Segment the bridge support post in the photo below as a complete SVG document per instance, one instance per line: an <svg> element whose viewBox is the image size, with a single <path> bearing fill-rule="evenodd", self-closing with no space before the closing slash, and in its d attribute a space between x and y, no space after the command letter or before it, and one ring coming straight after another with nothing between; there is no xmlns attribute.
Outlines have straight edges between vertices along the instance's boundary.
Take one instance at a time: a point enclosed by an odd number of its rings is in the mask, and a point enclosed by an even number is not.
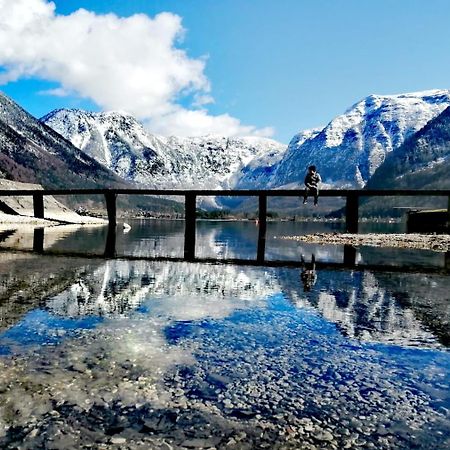
<svg viewBox="0 0 450 450"><path fill-rule="evenodd" d="M195 260L196 229L196 195L187 193L185 196L185 229L184 252L184 258L188 260Z"/></svg>
<svg viewBox="0 0 450 450"><path fill-rule="evenodd" d="M345 266L355 266L356 262L356 249L354 246L350 245L346 244L348 245L344 245L344 261L343 261Z"/></svg>
<svg viewBox="0 0 450 450"><path fill-rule="evenodd" d="M116 226L114 225L109 224L106 238L104 254L104 257L109 258L114 258L116 255Z"/></svg>
<svg viewBox="0 0 450 450"><path fill-rule="evenodd" d="M352 194L347 194L346 201L346 233L358 233L358 228L359 206L359 196L355 194L351 193Z"/></svg>
<svg viewBox="0 0 450 450"><path fill-rule="evenodd" d="M108 218L109 226L114 226L114 228L117 224L117 219L116 200L117 194L114 192L107 192L105 194L104 193L106 205Z"/></svg>
<svg viewBox="0 0 450 450"><path fill-rule="evenodd" d="M267 223L267 195L261 194L259 196L259 225L258 236L257 257L257 261L263 262L265 258L266 237Z"/></svg>
<svg viewBox="0 0 450 450"><path fill-rule="evenodd" d="M447 225L447 230L450 229L450 196L448 196L447 211L447 222L446 227Z"/></svg>
<svg viewBox="0 0 450 450"><path fill-rule="evenodd" d="M44 228L35 228L33 234L33 251L37 253L43 253L44 249Z"/></svg>
<svg viewBox="0 0 450 450"><path fill-rule="evenodd" d="M44 197L42 193L36 192L38 193L33 193L33 203L34 217L37 218L44 218Z"/></svg>

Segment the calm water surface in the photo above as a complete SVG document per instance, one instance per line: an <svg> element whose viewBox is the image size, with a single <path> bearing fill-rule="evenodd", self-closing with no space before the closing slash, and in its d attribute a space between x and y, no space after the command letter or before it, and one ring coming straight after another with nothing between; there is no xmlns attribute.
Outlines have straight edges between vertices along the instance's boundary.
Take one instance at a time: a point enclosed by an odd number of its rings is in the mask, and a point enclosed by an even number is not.
<svg viewBox="0 0 450 450"><path fill-rule="evenodd" d="M365 270L319 270L313 274L301 269L240 266L178 262L127 260L126 255L182 257L184 222L135 221L129 233L118 232L116 246L119 259L53 256L44 252L84 252L103 254L106 237L105 227L45 229L43 254L20 251L33 248L34 229L0 230L0 448L116 448L120 449L221 448L240 449L265 448L322 449L365 448L444 449L450 446L450 281L447 273L420 271L420 267L444 267L445 255L436 252L361 248L356 252L359 264L416 265L416 273L372 272ZM256 258L257 229L254 223L199 222L197 256L219 258ZM338 224L269 223L267 259L297 259L342 262L343 248L282 241L280 236L336 229Z"/></svg>

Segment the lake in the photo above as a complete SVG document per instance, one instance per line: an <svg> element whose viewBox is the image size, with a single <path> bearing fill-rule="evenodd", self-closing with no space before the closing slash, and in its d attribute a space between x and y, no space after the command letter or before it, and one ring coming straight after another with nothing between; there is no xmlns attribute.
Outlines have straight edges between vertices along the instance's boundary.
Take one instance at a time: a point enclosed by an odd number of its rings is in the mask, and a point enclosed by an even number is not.
<svg viewBox="0 0 450 450"><path fill-rule="evenodd" d="M5 228L0 229L0 448L47 449L93 448L142 449L199 448L236 449L339 449L343 448L404 449L442 449L450 447L450 282L443 252L362 247L356 250L356 266L311 270L312 255L318 263L342 263L345 248L282 240L281 236L327 231L342 231L342 224L268 222L266 260L306 261L303 267L275 267L182 261L184 221L130 220L131 230L125 234L119 226L116 238L116 259L104 259L107 227ZM200 258L255 260L258 229L254 222L198 222L196 255ZM378 231L397 232L401 224L377 224ZM367 270L363 265L392 265L392 270ZM375 225L363 224L363 231L374 231ZM39 252L32 251L40 241Z"/></svg>

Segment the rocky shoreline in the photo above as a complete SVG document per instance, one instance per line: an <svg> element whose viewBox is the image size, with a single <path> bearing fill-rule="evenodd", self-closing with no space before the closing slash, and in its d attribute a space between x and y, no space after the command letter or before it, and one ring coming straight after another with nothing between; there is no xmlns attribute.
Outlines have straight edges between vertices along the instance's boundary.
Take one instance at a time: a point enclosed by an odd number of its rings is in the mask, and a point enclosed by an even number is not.
<svg viewBox="0 0 450 450"><path fill-rule="evenodd" d="M278 236L279 239L293 240L311 243L339 245L367 246L380 247L390 247L431 250L438 252L448 252L450 249L450 235L446 234L439 235L423 234L378 234L374 233L362 234L338 233L314 233L314 234L291 236Z"/></svg>

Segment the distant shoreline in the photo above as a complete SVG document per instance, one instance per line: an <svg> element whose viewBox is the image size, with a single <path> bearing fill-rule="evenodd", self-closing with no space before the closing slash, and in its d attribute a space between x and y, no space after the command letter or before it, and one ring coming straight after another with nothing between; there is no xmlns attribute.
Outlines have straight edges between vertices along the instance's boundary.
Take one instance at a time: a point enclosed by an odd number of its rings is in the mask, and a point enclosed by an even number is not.
<svg viewBox="0 0 450 450"><path fill-rule="evenodd" d="M76 214L76 221L73 216L70 217L52 213L52 217L42 219L31 216L6 214L0 211L0 224L14 224L47 225L53 225L73 223L74 224L97 224L101 223L108 224L108 218L94 213L92 215ZM275 223L280 222L307 223L345 223L344 219L329 218L299 217L291 218L293 217L279 218L267 217L267 222ZM184 217L167 217L139 216L132 215L128 216L118 216L118 222L122 222L128 220L151 220L184 221ZM197 217L196 221L213 222L258 222L258 217L241 218L239 217L217 218ZM395 218L377 219L363 218L358 222L363 223L402 223L402 220Z"/></svg>
<svg viewBox="0 0 450 450"><path fill-rule="evenodd" d="M318 218L310 217L299 217L291 218L293 217L279 218L267 217L267 222L294 222L303 223L307 222L328 223L345 223L345 218L340 219L334 218L326 218L322 217ZM236 222L253 222L260 219L256 216L247 218L242 217L228 217L218 218L196 217L196 221L211 221L215 222L219 221ZM142 216L132 216L119 216L118 220L167 220L184 221L184 217L164 217ZM402 223L404 220L397 218L361 218L358 223ZM100 217L99 215L94 217Z"/></svg>

